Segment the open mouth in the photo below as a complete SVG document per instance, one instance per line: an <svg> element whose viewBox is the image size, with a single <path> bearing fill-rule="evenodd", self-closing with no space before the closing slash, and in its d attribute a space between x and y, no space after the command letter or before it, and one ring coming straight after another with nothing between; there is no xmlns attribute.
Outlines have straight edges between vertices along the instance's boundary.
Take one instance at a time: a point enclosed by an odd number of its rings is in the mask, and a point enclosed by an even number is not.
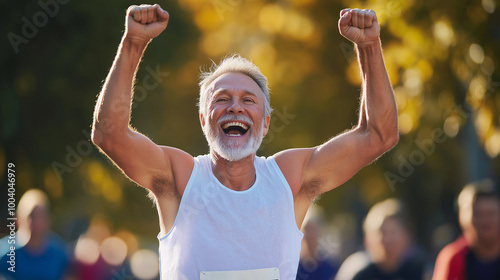
<svg viewBox="0 0 500 280"><path fill-rule="evenodd" d="M229 122L222 125L222 128L225 134L229 136L241 136L247 133L249 126L243 123L237 122Z"/></svg>

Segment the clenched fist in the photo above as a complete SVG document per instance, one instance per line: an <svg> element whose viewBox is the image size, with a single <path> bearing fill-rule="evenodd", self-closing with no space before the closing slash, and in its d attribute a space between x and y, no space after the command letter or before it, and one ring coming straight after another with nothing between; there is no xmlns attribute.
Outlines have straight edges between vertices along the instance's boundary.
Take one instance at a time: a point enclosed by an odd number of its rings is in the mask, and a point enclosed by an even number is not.
<svg viewBox="0 0 500 280"><path fill-rule="evenodd" d="M157 4L153 5L146 5L144 4L139 6L133 5L127 9L125 37L141 43L146 43L157 36L166 28L170 15Z"/></svg>
<svg viewBox="0 0 500 280"><path fill-rule="evenodd" d="M366 45L364 44L378 43L379 40L380 30L376 14L373 10L349 9L343 9L340 13L340 18L338 23L340 34L352 42L359 46Z"/></svg>

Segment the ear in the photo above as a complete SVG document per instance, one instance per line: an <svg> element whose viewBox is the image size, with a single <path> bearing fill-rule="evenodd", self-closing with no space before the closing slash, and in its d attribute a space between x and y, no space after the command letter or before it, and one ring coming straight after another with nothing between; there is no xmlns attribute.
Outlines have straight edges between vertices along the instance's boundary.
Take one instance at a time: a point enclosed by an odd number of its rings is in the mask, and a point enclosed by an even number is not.
<svg viewBox="0 0 500 280"><path fill-rule="evenodd" d="M372 243L369 236L365 233L363 237L364 244L365 248L367 251L371 249L372 247Z"/></svg>
<svg viewBox="0 0 500 280"><path fill-rule="evenodd" d="M202 128L205 126L205 119L203 114L201 112L199 116L200 117L200 121Z"/></svg>
<svg viewBox="0 0 500 280"><path fill-rule="evenodd" d="M270 115L269 115L265 117L264 124L263 136L266 136L269 130L270 121L271 117Z"/></svg>

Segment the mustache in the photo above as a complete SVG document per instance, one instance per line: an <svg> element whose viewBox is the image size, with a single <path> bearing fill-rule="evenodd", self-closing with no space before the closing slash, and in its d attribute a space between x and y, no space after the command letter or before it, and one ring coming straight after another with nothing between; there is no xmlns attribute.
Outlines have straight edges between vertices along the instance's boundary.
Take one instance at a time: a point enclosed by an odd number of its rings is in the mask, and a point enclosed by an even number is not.
<svg viewBox="0 0 500 280"><path fill-rule="evenodd" d="M218 121L217 122L218 125L220 125L224 122L231 121L241 121L253 126L253 122L249 117L242 115L225 115L221 117L220 117Z"/></svg>

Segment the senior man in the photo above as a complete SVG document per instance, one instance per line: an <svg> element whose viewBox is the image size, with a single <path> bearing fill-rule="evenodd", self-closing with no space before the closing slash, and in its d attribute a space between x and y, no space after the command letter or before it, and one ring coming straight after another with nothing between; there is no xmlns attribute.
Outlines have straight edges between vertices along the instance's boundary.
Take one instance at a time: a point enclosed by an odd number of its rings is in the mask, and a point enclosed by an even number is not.
<svg viewBox="0 0 500 280"><path fill-rule="evenodd" d="M355 44L362 73L363 83L358 126L316 147L284 150L268 158L255 156L263 138L268 132L271 115L267 80L251 62L239 56L228 57L208 72L201 74L199 108L200 122L210 148L209 154L195 157L176 148L156 144L129 126L134 79L139 62L149 42L160 34L167 26L169 14L157 5L132 6L127 10L125 31L112 67L97 101L94 117L92 140L132 181L149 190L156 203L160 224L159 243L161 279L294 279L297 271L302 234L299 229L309 206L316 196L333 189L347 181L358 171L398 143L397 111L392 88L384 64L379 36L380 31L375 12L371 10L345 9L340 12L339 27L340 33Z"/></svg>

